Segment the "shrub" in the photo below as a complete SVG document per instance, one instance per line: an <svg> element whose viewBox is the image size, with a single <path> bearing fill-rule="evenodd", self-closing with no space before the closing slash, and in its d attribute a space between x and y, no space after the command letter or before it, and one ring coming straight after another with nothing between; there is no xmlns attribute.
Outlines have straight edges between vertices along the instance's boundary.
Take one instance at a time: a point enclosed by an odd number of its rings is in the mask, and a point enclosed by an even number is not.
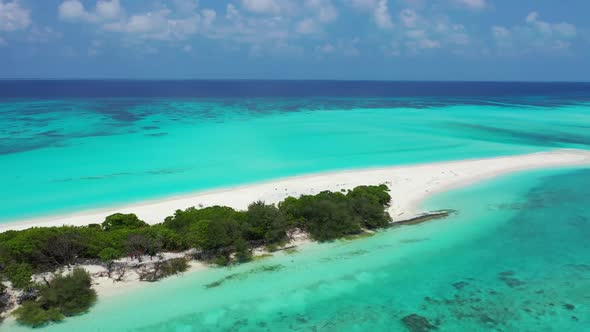
<svg viewBox="0 0 590 332"><path fill-rule="evenodd" d="M52 280L46 285L40 286L39 298L35 301L30 300L23 303L14 313L18 322L25 325L36 327L61 320L66 316L73 316L87 311L96 301L96 293L91 287L91 277L84 269L76 268L68 275L56 274Z"/></svg>
<svg viewBox="0 0 590 332"><path fill-rule="evenodd" d="M40 290L40 297L39 301L42 307L47 309L56 308L65 316L73 316L87 311L96 301L96 293L91 287L91 278L88 272L80 268L76 268L68 275L56 274L47 286L43 286Z"/></svg>
<svg viewBox="0 0 590 332"><path fill-rule="evenodd" d="M18 264L12 264L6 267L4 272L7 277L11 282L14 288L24 289L29 287L33 284L31 279L33 274L33 269L29 264L25 263L20 263Z"/></svg>
<svg viewBox="0 0 590 332"><path fill-rule="evenodd" d="M107 247L100 251L99 256L100 259L104 262L110 262L117 259L121 257L121 253L117 250L111 247Z"/></svg>
<svg viewBox="0 0 590 332"><path fill-rule="evenodd" d="M102 224L102 228L106 231L110 231L120 229L135 229L149 226L148 224L141 220L134 214L125 214L117 213L106 217L105 221Z"/></svg>
<svg viewBox="0 0 590 332"><path fill-rule="evenodd" d="M187 259L183 258L175 258L168 260L163 264L161 268L163 272L162 274L165 276L169 276L180 273L185 272L189 267L189 265Z"/></svg>
<svg viewBox="0 0 590 332"><path fill-rule="evenodd" d="M286 220L282 212L275 205L267 205L263 202L259 201L249 205L246 213L247 219L246 234L246 238L253 241L262 240L267 244L278 243L285 241L287 239L286 226Z"/></svg>
<svg viewBox="0 0 590 332"><path fill-rule="evenodd" d="M41 307L40 303L33 301L26 301L18 308L12 313L16 316L16 318L19 323L33 327L39 327L51 322L56 322L61 321L64 317L57 308L51 308L47 310Z"/></svg>
<svg viewBox="0 0 590 332"><path fill-rule="evenodd" d="M158 240L146 235L142 234L130 234L126 241L126 248L128 253L132 254L141 255L146 254L150 256L154 256L161 250L162 244Z"/></svg>
<svg viewBox="0 0 590 332"><path fill-rule="evenodd" d="M314 239L321 241L325 241L360 232L361 230L360 219L352 210L348 197L340 192L333 192L325 191L314 196L308 195L303 195L299 199L291 198L285 200L279 207L285 210L284 213L292 219L292 223L296 223L300 227L306 229Z"/></svg>
<svg viewBox="0 0 590 332"><path fill-rule="evenodd" d="M364 227L371 229L382 227L386 227L391 221L391 218L385 209L389 204L391 199L390 195L387 193L388 189L384 184L379 186L359 186L348 192L347 196L349 199L353 212L359 216Z"/></svg>
<svg viewBox="0 0 590 332"><path fill-rule="evenodd" d="M237 261L241 263L249 261L252 259L252 253L251 249L246 241L242 239L238 239L235 244L235 256Z"/></svg>
<svg viewBox="0 0 590 332"><path fill-rule="evenodd" d="M140 279L144 281L154 282L167 277L180 273L184 272L190 267L186 258L174 258L162 262L154 264L154 270L140 274Z"/></svg>

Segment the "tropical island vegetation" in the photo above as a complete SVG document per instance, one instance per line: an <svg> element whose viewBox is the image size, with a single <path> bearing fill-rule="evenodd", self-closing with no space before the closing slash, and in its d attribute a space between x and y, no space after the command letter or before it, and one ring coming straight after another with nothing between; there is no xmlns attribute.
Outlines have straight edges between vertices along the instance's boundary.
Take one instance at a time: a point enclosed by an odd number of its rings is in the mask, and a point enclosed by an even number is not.
<svg viewBox="0 0 590 332"><path fill-rule="evenodd" d="M386 185L373 186L360 186L345 192L324 191L316 195L304 195L298 198L290 197L275 205L258 201L249 205L246 211L238 211L229 207L217 206L179 210L159 224L149 225L133 214L115 214L107 217L103 223L77 227L71 226L35 228L19 231L8 231L0 234L0 313L11 306L6 301L8 289L19 290L18 308L12 312L20 323L35 327L88 311L96 299L96 293L92 288L92 279L88 272L76 266L84 262L97 262L108 267L110 272L116 260L125 257L156 256L164 252L178 252L193 250L193 258L217 265L226 265L250 261L254 248L265 247L271 251L285 244L294 230L305 232L314 240L327 241L385 227L390 224L391 218L386 211L391 199ZM183 258L176 258L158 263L157 267L142 276L142 280L154 281L187 269L189 263ZM48 274L40 283L33 275ZM67 267L75 267L66 274L61 272Z"/></svg>

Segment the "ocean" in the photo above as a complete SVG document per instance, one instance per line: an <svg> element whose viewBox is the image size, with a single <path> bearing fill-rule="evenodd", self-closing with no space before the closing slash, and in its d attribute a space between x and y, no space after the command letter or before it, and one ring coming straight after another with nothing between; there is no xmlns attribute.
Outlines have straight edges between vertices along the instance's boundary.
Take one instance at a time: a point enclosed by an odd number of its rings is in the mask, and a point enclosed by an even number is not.
<svg viewBox="0 0 590 332"><path fill-rule="evenodd" d="M590 83L365 82L311 81L10 81L0 81L0 182L5 189L0 192L0 223L22 219L130 203L216 188L320 171L487 157L524 153L567 147L587 149L590 145Z"/></svg>
<svg viewBox="0 0 590 332"><path fill-rule="evenodd" d="M318 171L498 156L563 148L590 148L590 83L515 83L232 81L197 82L95 81L0 81L0 221L68 212ZM456 209L458 213L447 219L389 229L368 238L309 244L295 252L283 252L257 261L229 268L215 268L171 278L115 296L100 298L89 313L41 329L47 331L403 331L410 322L444 331L590 331L590 243L590 168L569 168L518 173L434 196L424 203L426 209ZM0 331L26 331L30 329L5 323Z"/></svg>
<svg viewBox="0 0 590 332"><path fill-rule="evenodd" d="M403 318L420 316L439 331L586 331L590 329L590 297L590 248L587 240L590 233L590 168L535 171L517 174L438 195L425 203L428 209L453 208L460 212L447 219L389 229L368 238L309 244L295 253L277 253L272 257L230 268L213 268L172 278L118 295L100 299L91 312L42 329L42 331L384 331L407 331ZM29 329L5 324L0 331L25 331Z"/></svg>

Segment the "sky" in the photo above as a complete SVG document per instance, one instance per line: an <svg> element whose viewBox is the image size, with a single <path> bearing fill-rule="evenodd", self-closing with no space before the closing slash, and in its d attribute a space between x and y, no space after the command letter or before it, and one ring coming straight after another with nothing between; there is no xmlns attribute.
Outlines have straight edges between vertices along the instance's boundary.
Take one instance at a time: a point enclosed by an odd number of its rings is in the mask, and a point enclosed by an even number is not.
<svg viewBox="0 0 590 332"><path fill-rule="evenodd" d="M590 74L590 0L229 0L0 0L0 78L237 79L436 80L589 81Z"/></svg>

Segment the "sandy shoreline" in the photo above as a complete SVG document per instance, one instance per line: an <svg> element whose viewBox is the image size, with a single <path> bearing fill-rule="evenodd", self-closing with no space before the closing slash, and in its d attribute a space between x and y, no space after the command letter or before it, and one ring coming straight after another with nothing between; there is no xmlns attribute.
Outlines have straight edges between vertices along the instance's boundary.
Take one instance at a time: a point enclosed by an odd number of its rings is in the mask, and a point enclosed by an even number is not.
<svg viewBox="0 0 590 332"><path fill-rule="evenodd" d="M497 176L518 171L546 168L582 165L590 165L590 151L570 149L511 156L400 166L320 173L286 178L260 183L209 191L196 192L192 194L160 200L148 201L131 205L93 210L70 214L12 221L0 224L0 232L24 229L31 227L71 225L85 225L93 223L100 223L109 215L115 213L134 213L149 224L159 223L178 209L184 209L191 206L202 206L223 205L238 209L244 209L252 202L260 200L270 203L276 203L289 196L298 196L304 194L313 194L326 190L336 191L349 189L359 185L387 184L391 191L392 205L389 211L394 220L402 220L423 212L419 210L419 203L432 194L460 187Z"/></svg>
<svg viewBox="0 0 590 332"><path fill-rule="evenodd" d="M394 221L409 219L425 212L420 210L420 203L430 195L442 192L513 172L536 169L575 166L590 166L590 151L568 149L514 156L435 163L323 173L281 179L273 181L219 190L202 192L180 197L131 205L124 207L82 212L76 214L34 219L0 225L0 232L38 226L83 225L102 222L106 216L116 212L135 213L142 219L151 224L160 222L175 210L193 206L225 205L238 209L245 209L250 202L262 200L268 203L276 203L288 196L298 196L304 194L314 194L324 190L338 191L352 188L359 185L385 184L391 189L392 203L389 211ZM99 265L79 265L92 275L93 287L101 298L122 294L130 290L146 286L151 283L141 281L137 270L130 267L122 280L115 281L106 275L106 267ZM208 268L208 264L190 259L190 269L184 274L188 275ZM300 246L311 241L302 231L286 246ZM163 253L162 259L169 259L179 257L192 257L187 253ZM255 256L268 254L261 247L254 251ZM120 262L134 266L134 262L128 258L121 258ZM19 293L13 291L12 296L14 302ZM12 316L8 316L7 321L15 320Z"/></svg>

